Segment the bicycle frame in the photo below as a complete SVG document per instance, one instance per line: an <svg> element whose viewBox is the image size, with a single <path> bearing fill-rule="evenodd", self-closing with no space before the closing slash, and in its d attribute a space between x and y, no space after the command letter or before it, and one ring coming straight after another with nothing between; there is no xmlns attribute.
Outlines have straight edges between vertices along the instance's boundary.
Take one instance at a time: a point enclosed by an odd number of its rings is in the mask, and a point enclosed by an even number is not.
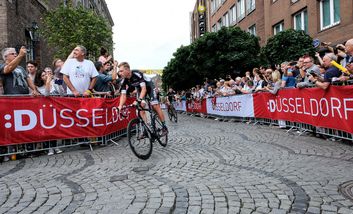
<svg viewBox="0 0 353 214"><path fill-rule="evenodd" d="M146 108L142 107L141 103L137 103L136 108L136 113L139 119L140 120L144 122L146 126L148 132L150 133L152 142L154 142L158 137L156 131L156 127L155 122L153 118L156 113L152 108L152 106L149 101L150 100L146 100L146 104L148 108ZM141 111L149 112L149 115L151 123L149 127L149 124L143 118L141 115Z"/></svg>

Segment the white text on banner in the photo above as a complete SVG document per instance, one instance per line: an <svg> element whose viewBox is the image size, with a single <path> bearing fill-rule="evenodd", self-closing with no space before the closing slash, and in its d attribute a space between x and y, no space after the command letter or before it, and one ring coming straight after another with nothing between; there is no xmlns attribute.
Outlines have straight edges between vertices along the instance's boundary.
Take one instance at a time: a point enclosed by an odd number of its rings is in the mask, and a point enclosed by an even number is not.
<svg viewBox="0 0 353 214"><path fill-rule="evenodd" d="M251 94L246 94L248 95L242 95L226 97L218 97L210 99L207 99L207 112L208 114L224 116L248 117L254 117L253 98Z"/></svg>

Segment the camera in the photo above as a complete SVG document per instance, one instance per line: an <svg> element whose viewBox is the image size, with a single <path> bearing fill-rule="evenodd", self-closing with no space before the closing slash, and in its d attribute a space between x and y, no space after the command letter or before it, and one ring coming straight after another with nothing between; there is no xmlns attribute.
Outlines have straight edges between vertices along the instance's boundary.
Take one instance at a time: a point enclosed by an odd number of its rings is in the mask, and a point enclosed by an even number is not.
<svg viewBox="0 0 353 214"><path fill-rule="evenodd" d="M16 45L15 48L16 52L19 53L21 48L24 47L26 48L26 51L28 55L30 53L30 49L25 45Z"/></svg>

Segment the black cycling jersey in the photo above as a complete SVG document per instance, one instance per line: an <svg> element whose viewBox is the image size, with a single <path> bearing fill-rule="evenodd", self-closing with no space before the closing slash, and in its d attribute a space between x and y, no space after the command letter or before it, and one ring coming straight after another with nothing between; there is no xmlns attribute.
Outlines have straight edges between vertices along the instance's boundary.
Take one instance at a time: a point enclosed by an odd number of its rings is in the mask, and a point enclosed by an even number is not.
<svg viewBox="0 0 353 214"><path fill-rule="evenodd" d="M131 70L132 74L129 80L126 78L122 79L120 91L122 93L126 93L126 94L130 93L136 89L140 92L142 86L146 86L147 92L147 94L150 94L152 90L153 92L154 87L153 83L150 81L148 81L146 80L141 72L137 70Z"/></svg>
<svg viewBox="0 0 353 214"><path fill-rule="evenodd" d="M175 101L175 97L176 93L174 91L172 92L168 92L167 95L168 101L171 103Z"/></svg>
<svg viewBox="0 0 353 214"><path fill-rule="evenodd" d="M132 74L130 78L131 79L123 78L121 84L120 93L128 95L136 89L138 93L137 93L138 95L141 91L141 87L146 86L147 91L146 96L149 96L152 105L160 103L159 102L159 97L154 85L152 81L147 80L141 72L137 70L131 70Z"/></svg>

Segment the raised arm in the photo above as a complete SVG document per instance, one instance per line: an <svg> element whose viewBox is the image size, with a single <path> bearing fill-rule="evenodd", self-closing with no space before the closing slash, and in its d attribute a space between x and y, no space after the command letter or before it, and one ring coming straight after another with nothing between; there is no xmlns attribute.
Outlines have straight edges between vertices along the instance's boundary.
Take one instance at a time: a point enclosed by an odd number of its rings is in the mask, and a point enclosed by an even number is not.
<svg viewBox="0 0 353 214"><path fill-rule="evenodd" d="M27 50L24 46L22 46L19 52L19 53L16 58L6 65L5 64L4 70L4 74L8 74L14 71L16 67L20 64L21 60L26 56Z"/></svg>

